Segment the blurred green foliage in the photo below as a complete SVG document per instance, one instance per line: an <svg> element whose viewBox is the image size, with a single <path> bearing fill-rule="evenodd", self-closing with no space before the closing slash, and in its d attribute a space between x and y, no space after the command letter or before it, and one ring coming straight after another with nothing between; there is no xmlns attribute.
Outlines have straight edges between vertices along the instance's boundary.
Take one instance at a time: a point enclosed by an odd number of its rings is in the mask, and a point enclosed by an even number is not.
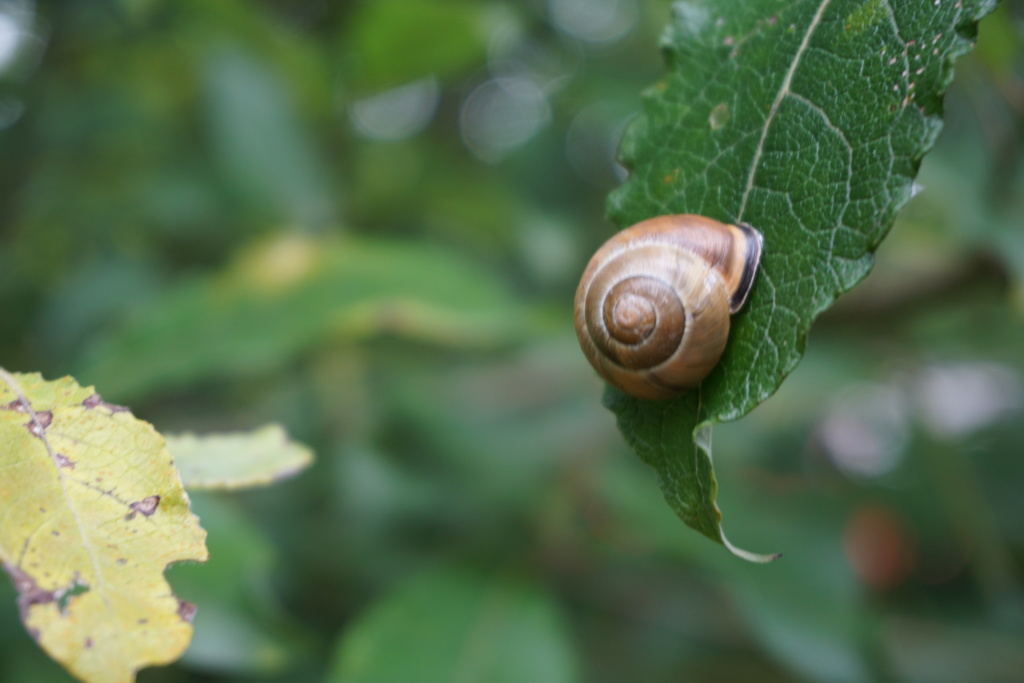
<svg viewBox="0 0 1024 683"><path fill-rule="evenodd" d="M960 61L941 140L922 168L919 192L879 251L875 272L815 325L804 361L775 396L742 421L715 430L716 468L735 543L786 554L772 566L750 566L682 527L664 503L651 472L629 453L600 402L601 385L579 353L568 319L576 279L591 251L613 231L603 216L605 196L622 178L612 159L621 127L663 71L655 46L670 6L663 0L381 2L124 0L87 3L0 0L0 361L8 370L74 375L165 431L227 430L277 421L319 454L316 466L294 480L256 493L194 495L213 557L207 565L174 567L167 574L181 596L199 604L194 644L181 664L141 674L141 681L340 681L356 655L419 656L420 681L436 680L441 649L481 666L509 655L554 681L1009 681L1024 672L1024 286L1024 2L1007 2L982 25L977 52ZM33 646L18 620L13 588L0 580L0 680L9 683L67 681L67 675ZM442 644L426 651L404 647L424 628Z"/></svg>

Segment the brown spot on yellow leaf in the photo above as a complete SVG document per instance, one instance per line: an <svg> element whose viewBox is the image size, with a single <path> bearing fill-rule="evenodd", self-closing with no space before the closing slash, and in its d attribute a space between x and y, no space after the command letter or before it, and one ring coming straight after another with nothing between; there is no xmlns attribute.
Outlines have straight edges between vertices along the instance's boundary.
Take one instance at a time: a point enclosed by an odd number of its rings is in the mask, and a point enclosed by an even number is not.
<svg viewBox="0 0 1024 683"><path fill-rule="evenodd" d="M25 425L32 434L38 438L42 438L46 429L51 425L53 418L53 414L51 410L35 411L33 418Z"/></svg>
<svg viewBox="0 0 1024 683"><path fill-rule="evenodd" d="M82 401L83 406L90 409L101 407L112 413L124 412L128 412L131 410L126 407L105 402L98 393L94 393Z"/></svg>
<svg viewBox="0 0 1024 683"><path fill-rule="evenodd" d="M49 603L56 600L54 592L45 590L39 587L32 577L17 566L4 561L3 568L11 577L15 588L19 595L17 603L23 622L32 606Z"/></svg>
<svg viewBox="0 0 1024 683"><path fill-rule="evenodd" d="M133 503L129 506L133 511L148 517L152 516L155 512L159 504L161 499L159 495L152 495Z"/></svg>
<svg viewBox="0 0 1024 683"><path fill-rule="evenodd" d="M178 616L185 622L192 623L196 612L196 608L193 604L183 600L179 600L179 606L177 612Z"/></svg>

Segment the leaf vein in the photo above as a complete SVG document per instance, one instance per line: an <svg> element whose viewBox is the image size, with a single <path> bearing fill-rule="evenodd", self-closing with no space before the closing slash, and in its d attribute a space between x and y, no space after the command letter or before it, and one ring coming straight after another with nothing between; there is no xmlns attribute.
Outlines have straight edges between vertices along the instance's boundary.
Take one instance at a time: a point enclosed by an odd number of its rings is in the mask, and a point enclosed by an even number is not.
<svg viewBox="0 0 1024 683"><path fill-rule="evenodd" d="M792 80L804 54L808 48L811 37L818 26L831 0L823 0L808 26L806 31L792 61L761 130L761 135L748 171L746 183L736 221L742 221L753 186L755 175L761 159L768 133L777 114L782 101L790 92Z"/></svg>

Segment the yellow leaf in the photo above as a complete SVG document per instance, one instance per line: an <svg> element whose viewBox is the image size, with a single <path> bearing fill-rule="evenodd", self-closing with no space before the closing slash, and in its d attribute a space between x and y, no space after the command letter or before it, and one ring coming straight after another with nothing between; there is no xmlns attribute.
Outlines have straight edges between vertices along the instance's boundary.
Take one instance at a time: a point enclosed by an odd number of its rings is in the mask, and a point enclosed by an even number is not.
<svg viewBox="0 0 1024 683"><path fill-rule="evenodd" d="M291 477L308 467L313 461L313 452L301 444L291 441L283 427L270 423L254 431L200 435L188 433L178 435L166 434L166 441L179 469L183 483L189 490L217 489L226 490L263 486Z"/></svg>
<svg viewBox="0 0 1024 683"><path fill-rule="evenodd" d="M133 681L139 668L175 661L191 640L193 607L174 596L162 573L174 561L206 561L205 532L189 508L189 501L162 436L148 423L137 419L124 407L108 404L91 388L82 388L70 377L47 383L39 374L12 375L0 369L0 560L17 587L22 621L41 647L75 676L90 683L120 683Z"/></svg>

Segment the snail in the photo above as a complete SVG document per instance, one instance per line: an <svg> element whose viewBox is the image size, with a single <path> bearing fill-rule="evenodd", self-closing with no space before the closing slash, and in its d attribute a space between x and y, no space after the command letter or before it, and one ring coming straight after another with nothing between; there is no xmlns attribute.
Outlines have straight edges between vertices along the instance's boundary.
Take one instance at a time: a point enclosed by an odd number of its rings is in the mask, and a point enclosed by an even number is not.
<svg viewBox="0 0 1024 683"><path fill-rule="evenodd" d="M606 381L625 393L644 399L668 399L695 388L711 371L723 353L730 326L730 316L743 306L754 280L761 257L763 236L746 224L730 225L705 217L687 214L661 216L640 222L616 234L597 250L585 270L575 296L575 326L580 345L591 364Z"/></svg>

